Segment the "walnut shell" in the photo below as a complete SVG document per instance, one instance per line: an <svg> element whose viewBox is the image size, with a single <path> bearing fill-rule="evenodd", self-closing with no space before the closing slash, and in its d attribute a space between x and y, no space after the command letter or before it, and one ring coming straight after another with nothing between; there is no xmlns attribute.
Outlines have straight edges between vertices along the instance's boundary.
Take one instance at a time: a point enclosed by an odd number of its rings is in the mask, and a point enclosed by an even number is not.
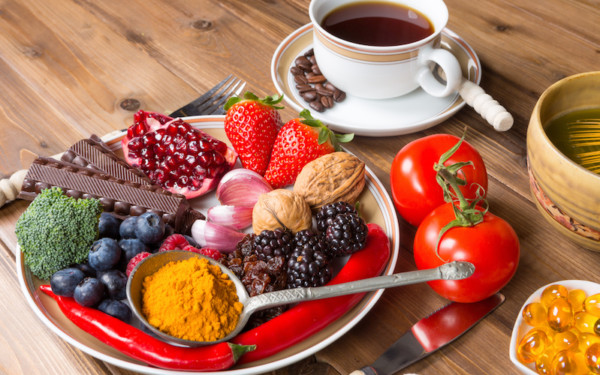
<svg viewBox="0 0 600 375"><path fill-rule="evenodd" d="M364 188L365 184L365 163L355 156L345 152L335 152L320 157L305 165L298 176L294 185L293 191L302 196L314 212L327 204L342 201L354 204Z"/></svg>
<svg viewBox="0 0 600 375"><path fill-rule="evenodd" d="M290 190L282 189L277 189L267 193L261 194L253 209L252 218L253 232L259 234L264 230L271 230L284 227L295 233L301 230L312 228L312 216L310 207L302 197Z"/></svg>

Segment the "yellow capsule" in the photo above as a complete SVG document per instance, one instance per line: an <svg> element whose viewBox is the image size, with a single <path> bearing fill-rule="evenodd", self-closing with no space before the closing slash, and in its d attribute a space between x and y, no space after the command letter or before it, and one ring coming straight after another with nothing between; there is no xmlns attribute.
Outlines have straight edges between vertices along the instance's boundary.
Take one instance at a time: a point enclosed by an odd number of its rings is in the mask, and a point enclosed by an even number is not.
<svg viewBox="0 0 600 375"><path fill-rule="evenodd" d="M585 357L581 353L577 353L570 350L564 350L556 353L553 359L552 364L552 375L572 375L587 374L588 372L584 361Z"/></svg>
<svg viewBox="0 0 600 375"><path fill-rule="evenodd" d="M582 311L575 314L573 319L574 325L580 332L585 333L595 333L594 328L599 318L595 316L584 311Z"/></svg>
<svg viewBox="0 0 600 375"><path fill-rule="evenodd" d="M538 357L535 362L535 367L538 374L545 375L552 375L552 363L555 352L551 350L547 350Z"/></svg>
<svg viewBox="0 0 600 375"><path fill-rule="evenodd" d="M547 337L544 331L539 329L533 328L522 338L517 347L517 356L520 362L525 363L530 363L535 362L538 357L546 350L549 345Z"/></svg>
<svg viewBox="0 0 600 375"><path fill-rule="evenodd" d="M523 310L522 313L523 320L530 326L537 327L542 325L546 323L547 317L547 312L546 308L542 303L538 302L534 302L526 305Z"/></svg>
<svg viewBox="0 0 600 375"><path fill-rule="evenodd" d="M548 323L551 328L559 332L565 331L570 328L573 322L573 314L572 309L570 304L566 298L557 298L548 306L548 310L547 317Z"/></svg>
<svg viewBox="0 0 600 375"><path fill-rule="evenodd" d="M581 332L580 332L578 336L578 341L579 351L583 353L585 353L588 348L592 345L598 343L600 344L600 336L597 335L593 333Z"/></svg>
<svg viewBox="0 0 600 375"><path fill-rule="evenodd" d="M571 304L574 313L581 311L585 308L583 306L584 301L586 298L586 294L583 290L579 289L573 289L568 292L568 299Z"/></svg>
<svg viewBox="0 0 600 375"><path fill-rule="evenodd" d="M589 313L595 316L600 317L600 294L595 294L588 297L584 300L584 310Z"/></svg>
<svg viewBox="0 0 600 375"><path fill-rule="evenodd" d="M548 308L554 300L558 298L568 298L568 292L567 288L563 286L558 284L554 284L547 287L542 291L541 298L541 302Z"/></svg>
<svg viewBox="0 0 600 375"><path fill-rule="evenodd" d="M562 332L557 332L554 336L554 340L553 344L554 348L558 351L565 350L578 350L578 338L576 334L571 330L567 330Z"/></svg>
<svg viewBox="0 0 600 375"><path fill-rule="evenodd" d="M585 362L588 368L592 373L596 374L600 374L600 343L593 343L585 352Z"/></svg>

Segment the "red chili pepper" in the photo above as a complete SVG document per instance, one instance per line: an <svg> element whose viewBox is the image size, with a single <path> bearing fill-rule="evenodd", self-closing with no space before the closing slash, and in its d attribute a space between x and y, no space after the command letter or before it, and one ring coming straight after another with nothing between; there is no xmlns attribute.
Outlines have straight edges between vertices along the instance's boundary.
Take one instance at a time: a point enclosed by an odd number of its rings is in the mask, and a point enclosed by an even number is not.
<svg viewBox="0 0 600 375"><path fill-rule="evenodd" d="M237 336L231 341L242 345L255 344L257 349L243 356L239 363L245 363L255 361L270 356L303 340L319 331L343 315L363 298L365 293L361 293L300 303L273 319L251 330ZM329 285L358 280L377 276L382 272L389 258L390 252L388 237L381 227L375 224L368 224L369 229L367 243L363 249L351 255L348 261L340 271L328 284Z"/></svg>
<svg viewBox="0 0 600 375"><path fill-rule="evenodd" d="M241 355L254 349L254 345L240 345L228 343L219 343L201 347L191 348L174 346L153 337L133 326L106 314L96 309L85 307L78 304L73 298L58 296L51 291L50 285L41 285L40 290L55 299L65 316L81 329L114 348L131 357L157 367L167 369L201 371L210 371L223 370L233 366Z"/></svg>

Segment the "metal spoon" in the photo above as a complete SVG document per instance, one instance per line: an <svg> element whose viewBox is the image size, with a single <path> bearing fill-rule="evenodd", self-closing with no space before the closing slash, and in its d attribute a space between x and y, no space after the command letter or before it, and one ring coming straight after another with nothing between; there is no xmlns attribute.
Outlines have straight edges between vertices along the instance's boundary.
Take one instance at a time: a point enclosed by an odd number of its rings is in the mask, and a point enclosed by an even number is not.
<svg viewBox="0 0 600 375"><path fill-rule="evenodd" d="M217 341L205 342L185 340L164 333L148 323L142 312L142 286L144 278L152 274L169 262L183 260L192 257L205 257L197 253L186 251L168 251L157 253L148 257L138 264L131 274L127 284L127 297L134 313L145 326L166 341L174 344L186 346L201 346L229 340L237 335L243 328L252 314L257 311L276 306L299 302L333 297L350 294L372 291L385 288L401 286L436 280L458 280L466 278L473 274L475 267L469 262L456 261L448 263L436 268L395 274L370 278L351 282L319 287L289 289L266 293L254 297L250 297L241 281L225 266L207 257L211 263L219 266L235 284L239 300L244 306L235 329L226 336Z"/></svg>

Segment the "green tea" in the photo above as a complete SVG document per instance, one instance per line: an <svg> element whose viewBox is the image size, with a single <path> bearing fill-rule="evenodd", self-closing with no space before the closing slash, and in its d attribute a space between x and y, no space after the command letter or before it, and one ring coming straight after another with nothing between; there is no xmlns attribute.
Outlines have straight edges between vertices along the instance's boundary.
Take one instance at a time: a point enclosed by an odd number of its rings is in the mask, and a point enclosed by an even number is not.
<svg viewBox="0 0 600 375"><path fill-rule="evenodd" d="M556 117L550 120L545 127L546 134L555 146L564 154L572 160L593 172L600 173L600 107L596 107L586 109L576 110Z"/></svg>

